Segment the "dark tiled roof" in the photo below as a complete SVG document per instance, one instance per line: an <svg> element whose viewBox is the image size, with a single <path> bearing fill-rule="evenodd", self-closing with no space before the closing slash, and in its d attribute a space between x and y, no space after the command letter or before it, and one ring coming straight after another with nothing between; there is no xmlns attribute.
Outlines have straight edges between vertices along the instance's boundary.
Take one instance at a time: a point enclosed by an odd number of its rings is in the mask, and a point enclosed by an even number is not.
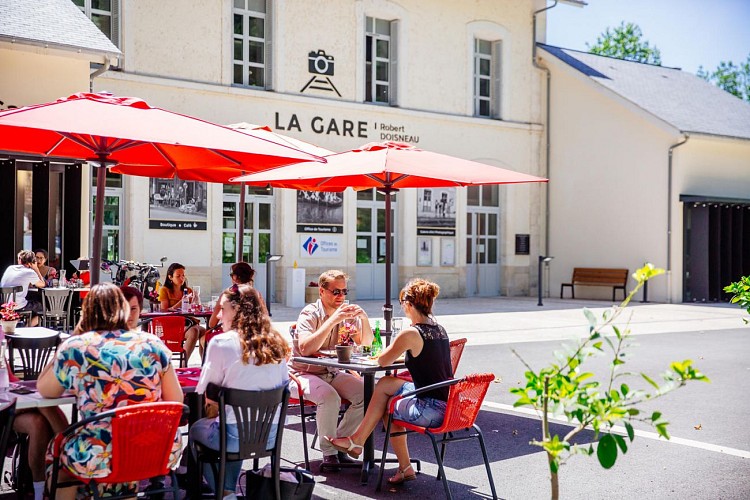
<svg viewBox="0 0 750 500"><path fill-rule="evenodd" d="M608 88L632 103L673 126L682 132L714 135L750 139L750 104L690 73L676 69L628 61L546 45L539 44L540 48L599 84Z"/></svg>
<svg viewBox="0 0 750 500"><path fill-rule="evenodd" d="M14 40L18 43L43 44L59 48L97 54L104 54L115 57L122 53L71 0L0 0L0 40Z"/></svg>

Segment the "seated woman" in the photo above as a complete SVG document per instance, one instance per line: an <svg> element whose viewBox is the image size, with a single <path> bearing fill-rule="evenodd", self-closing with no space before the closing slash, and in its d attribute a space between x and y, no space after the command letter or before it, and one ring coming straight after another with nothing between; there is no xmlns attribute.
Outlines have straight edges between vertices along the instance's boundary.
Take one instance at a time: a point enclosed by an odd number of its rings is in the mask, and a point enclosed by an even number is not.
<svg viewBox="0 0 750 500"><path fill-rule="evenodd" d="M202 394L211 382L224 387L246 390L264 390L277 388L289 380L286 359L289 349L287 342L272 326L267 311L259 293L248 285L235 285L221 295L222 325L225 332L215 337L208 346L206 359L196 391ZM213 449L219 449L219 418L203 418L191 426L189 439ZM238 461L228 463L224 486L224 497L233 498L242 463ZM238 451L238 434L233 412L227 411L227 445L229 451ZM215 481L210 466L206 465L204 475L210 487L214 488ZM274 428L269 437L268 446L272 447L277 434Z"/></svg>
<svg viewBox="0 0 750 500"><path fill-rule="evenodd" d="M58 275L56 269L47 265L48 256L48 252L44 249L39 249L35 250L35 257L36 261L39 271L46 283L46 285L51 287L53 285L53 281Z"/></svg>
<svg viewBox="0 0 750 500"><path fill-rule="evenodd" d="M128 331L127 320L130 310L122 292L112 283L101 283L93 286L82 304L82 328L86 333L71 337L61 344L55 357L43 370L37 382L38 392L45 397L60 397L66 390L74 395L82 418L122 406L155 401L183 401L183 394L171 363L171 353L157 337L146 332ZM67 471L92 477L103 477L110 474L108 455L111 451L110 433L88 430L72 435L63 445L61 481L68 479ZM178 431L173 449L172 464L176 464L180 454L181 440ZM71 499L76 497L76 488L59 489L58 498ZM129 490L136 485L123 485Z"/></svg>
<svg viewBox="0 0 750 500"><path fill-rule="evenodd" d="M182 264L176 263L172 263L169 267L167 273L167 277L164 284L159 290L160 311L174 311L180 309L183 296L186 293L190 299L194 296L193 290L186 285L187 281L186 277L185 268ZM198 340L205 334L205 328L197 324L186 331L185 339L185 349L186 359L189 363L190 358Z"/></svg>
<svg viewBox="0 0 750 500"><path fill-rule="evenodd" d="M405 363L414 381L410 382L391 376L382 377L378 382L364 418L352 436L339 438L325 437L336 449L356 458L361 454L365 440L371 434L381 417L387 425L387 409L390 398L420 388L448 380L453 377L448 336L443 327L437 323L432 313L432 307L439 292L438 284L421 279L413 279L400 291L399 300L404 313L411 320L411 326L402 330L392 343L382 353L378 359L380 366L388 366L405 353ZM430 427L440 426L443 422L449 389L443 388L402 399L395 405L394 418L419 426ZM406 435L391 437L391 442L399 464L398 472L387 481L394 485L415 479L416 475L411 465ZM392 433L403 432L403 427L392 425Z"/></svg>

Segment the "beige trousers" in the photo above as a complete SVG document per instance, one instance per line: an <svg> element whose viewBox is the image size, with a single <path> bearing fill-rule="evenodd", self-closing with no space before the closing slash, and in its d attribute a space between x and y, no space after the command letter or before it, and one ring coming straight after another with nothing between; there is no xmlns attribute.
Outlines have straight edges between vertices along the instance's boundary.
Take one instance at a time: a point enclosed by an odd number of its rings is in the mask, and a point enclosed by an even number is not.
<svg viewBox="0 0 750 500"><path fill-rule="evenodd" d="M338 453L323 436L340 437L351 436L364 417L364 384L361 378L342 371L320 375L301 373L296 374L301 382L304 398L317 404L316 419L320 445L324 457ZM351 404L337 428L338 414L342 399L349 400ZM290 389L292 396L297 391L296 384L291 384Z"/></svg>

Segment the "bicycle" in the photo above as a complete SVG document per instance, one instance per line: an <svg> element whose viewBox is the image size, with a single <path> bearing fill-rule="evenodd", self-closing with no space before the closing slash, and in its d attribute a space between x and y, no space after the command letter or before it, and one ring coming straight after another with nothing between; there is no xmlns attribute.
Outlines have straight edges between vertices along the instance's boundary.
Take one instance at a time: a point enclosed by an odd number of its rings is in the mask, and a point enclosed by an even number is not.
<svg viewBox="0 0 750 500"><path fill-rule="evenodd" d="M168 257L161 257L159 265L123 260L115 261L103 260L101 266L102 270L109 272L113 283L119 286L130 286L138 289L147 300L156 289L156 285L160 278L160 274L157 268L159 267L163 268Z"/></svg>

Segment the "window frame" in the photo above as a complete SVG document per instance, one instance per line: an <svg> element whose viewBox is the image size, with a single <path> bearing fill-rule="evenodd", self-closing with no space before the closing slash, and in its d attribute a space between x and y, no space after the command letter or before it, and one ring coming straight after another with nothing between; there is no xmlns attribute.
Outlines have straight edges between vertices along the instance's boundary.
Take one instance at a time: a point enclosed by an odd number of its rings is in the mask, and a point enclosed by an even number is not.
<svg viewBox="0 0 750 500"><path fill-rule="evenodd" d="M230 74L230 81L232 86L253 89L262 89L266 90L271 88L271 67L272 55L271 51L272 41L272 0L264 0L265 12L254 10L248 7L247 0L244 8L237 7L236 0L232 2L230 22L231 29L230 44L231 63ZM250 35L250 17L263 20L263 38ZM251 42L263 44L261 52L263 59L262 63L250 61L250 46ZM250 68L259 68L263 71L262 84L258 85L249 83L249 74ZM242 34L235 33L235 26L234 19L236 14L242 16ZM237 40L242 40L242 60L236 59L234 47ZM242 65L242 82L235 81L235 67Z"/></svg>
<svg viewBox="0 0 750 500"><path fill-rule="evenodd" d="M108 37L110 40L116 47L121 48L120 41L120 0L110 0L110 12L102 9L94 9L92 6L92 0L82 0L84 5L82 6L74 2L75 5L98 27L92 18L92 15L105 15L110 17L110 34Z"/></svg>

